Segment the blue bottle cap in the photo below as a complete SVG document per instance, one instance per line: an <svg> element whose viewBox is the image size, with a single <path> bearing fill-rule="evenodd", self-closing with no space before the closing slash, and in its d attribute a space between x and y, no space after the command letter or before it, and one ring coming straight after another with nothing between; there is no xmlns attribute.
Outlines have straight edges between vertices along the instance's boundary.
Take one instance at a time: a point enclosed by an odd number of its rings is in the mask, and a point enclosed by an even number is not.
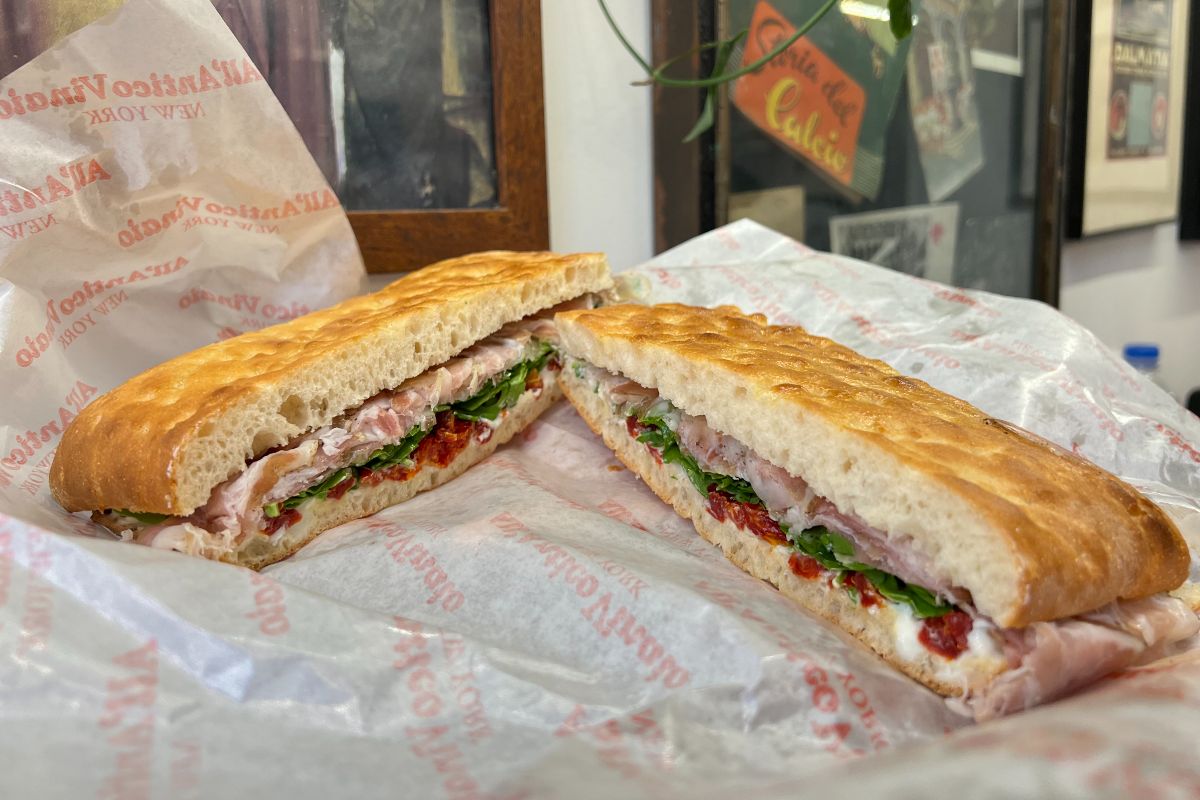
<svg viewBox="0 0 1200 800"><path fill-rule="evenodd" d="M1126 360L1135 360L1139 361L1156 360L1160 357L1159 349L1156 344L1144 343L1128 344L1124 347L1123 354Z"/></svg>
<svg viewBox="0 0 1200 800"><path fill-rule="evenodd" d="M1124 358L1132 365L1136 367L1148 367L1153 368L1158 366L1158 344L1126 344L1126 348L1124 348Z"/></svg>

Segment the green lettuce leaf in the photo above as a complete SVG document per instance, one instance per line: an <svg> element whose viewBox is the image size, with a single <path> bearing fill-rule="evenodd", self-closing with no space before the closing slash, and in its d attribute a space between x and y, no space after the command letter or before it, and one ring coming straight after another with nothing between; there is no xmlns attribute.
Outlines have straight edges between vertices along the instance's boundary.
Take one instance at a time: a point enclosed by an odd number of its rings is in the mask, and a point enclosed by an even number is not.
<svg viewBox="0 0 1200 800"><path fill-rule="evenodd" d="M305 501L312 498L325 498L331 490L347 480L353 480L357 486L357 470L348 467L338 470L319 483L297 494L278 505L285 509L295 508ZM268 517L272 515L268 511Z"/></svg>

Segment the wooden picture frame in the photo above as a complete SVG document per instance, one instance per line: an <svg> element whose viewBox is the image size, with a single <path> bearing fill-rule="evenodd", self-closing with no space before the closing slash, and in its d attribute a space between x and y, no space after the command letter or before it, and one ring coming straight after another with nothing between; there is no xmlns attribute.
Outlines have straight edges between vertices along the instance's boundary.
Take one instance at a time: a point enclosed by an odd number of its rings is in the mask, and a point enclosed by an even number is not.
<svg viewBox="0 0 1200 800"><path fill-rule="evenodd" d="M1200 6L1193 8L1188 23L1188 57L1183 140L1183 161L1181 171L1181 186L1179 206L1179 239L1184 240L1200 240Z"/></svg>
<svg viewBox="0 0 1200 800"><path fill-rule="evenodd" d="M445 258L488 249L546 249L549 243L540 0L486 0L494 162L495 203L484 208L356 210L342 197L369 273L408 272ZM311 73L326 74L330 64L328 29L321 30L320 0L277 0L244 6L236 0L213 0L233 32L271 82L282 68L295 65L300 68L282 88L271 83L331 184L342 195L337 185L334 122L320 107L331 102L331 89ZM53 8L40 8L35 0L0 0L0 75L6 74L49 46L61 31L38 20L55 19ZM75 21L81 25L106 12L120 0L95 0L92 8L81 8ZM386 166L373 185L387 186ZM272 58L281 61L274 72L265 68ZM294 20L280 14L284 8L295 15Z"/></svg>
<svg viewBox="0 0 1200 800"><path fill-rule="evenodd" d="M373 211L353 211L348 214L369 273L406 272L443 259L478 251L494 249L536 250L549 247L540 0L491 0L489 5L496 172L498 187L498 205L492 208Z"/></svg>
<svg viewBox="0 0 1200 800"><path fill-rule="evenodd" d="M1184 105L1186 74L1180 59L1187 59L1187 28L1190 17L1188 0L1172 0L1166 5L1169 25L1163 41L1147 42L1122 29L1123 7L1133 0L1099 0L1077 5L1074 22L1073 69L1069 123L1070 161L1068 168L1066 234L1073 239L1156 225L1178 219L1180 203ZM1117 45L1123 48L1165 49L1171 55L1165 72L1166 90L1142 77L1131 82L1130 71L1113 63ZM1124 134L1147 116L1136 111L1145 105L1135 101L1135 85L1146 98L1146 92L1154 92L1155 121L1159 104L1164 105L1165 123L1144 152L1132 152L1133 133Z"/></svg>

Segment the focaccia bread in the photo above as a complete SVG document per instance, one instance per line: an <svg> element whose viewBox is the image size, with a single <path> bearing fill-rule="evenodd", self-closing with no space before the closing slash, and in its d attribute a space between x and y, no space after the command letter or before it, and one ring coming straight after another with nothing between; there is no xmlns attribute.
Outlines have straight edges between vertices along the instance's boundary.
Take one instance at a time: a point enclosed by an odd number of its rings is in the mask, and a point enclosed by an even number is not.
<svg viewBox="0 0 1200 800"><path fill-rule="evenodd" d="M184 519L211 503L216 488L250 470L253 463L331 426L337 433L308 448L346 447L347 436L362 436L359 427L375 434L380 413L393 425L385 393L398 392L411 402L415 390L446 405L484 387L530 358L529 342L553 344L553 323L544 312L612 287L606 261L601 254L486 252L446 261L407 275L383 289L282 324L209 345L156 366L96 400L73 421L56 452L50 478L53 495L66 509L99 511L103 523L118 529L139 516ZM262 485L281 476L282 459L277 456L261 478ZM484 420L504 439L516 432L506 420ZM433 405L403 417L408 423L420 415L427 426L433 424ZM378 437L380 446L394 445L401 432ZM551 380L543 389L550 398L558 392ZM232 550L218 557L239 560ZM454 374L436 372L448 363ZM289 548L270 547L274 555Z"/></svg>
<svg viewBox="0 0 1200 800"><path fill-rule="evenodd" d="M1135 489L1087 461L887 366L801 328L774 326L732 308L624 305L560 313L555 317L568 363L561 380L567 397L624 462L741 567L779 587L813 611L839 624L901 669L944 694L976 700L974 711L985 716L1027 706L1149 653L1195 629L1197 620L1183 604L1162 594L1185 580L1189 561L1186 544L1167 516ZM919 636L952 642L951 657L916 643Z"/></svg>

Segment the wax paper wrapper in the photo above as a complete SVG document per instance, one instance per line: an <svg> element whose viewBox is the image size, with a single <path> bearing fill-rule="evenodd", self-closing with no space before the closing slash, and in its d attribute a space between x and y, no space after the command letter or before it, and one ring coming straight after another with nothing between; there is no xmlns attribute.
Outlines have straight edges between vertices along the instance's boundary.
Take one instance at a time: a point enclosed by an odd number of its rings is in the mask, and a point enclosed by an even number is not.
<svg viewBox="0 0 1200 800"><path fill-rule="evenodd" d="M119 11L73 34L0 82L0 379L4 383L0 427L0 492L27 498L42 492L53 451L65 425L89 400L125 378L170 356L246 330L274 324L361 291L363 268L348 220L280 104L211 4L202 0L129 0Z"/></svg>
<svg viewBox="0 0 1200 800"><path fill-rule="evenodd" d="M25 798L392 797L698 797L880 794L927 797L945 794L1195 795L1200 727L1200 665L1190 654L1121 674L1080 697L978 728L950 712L943 701L727 562L628 473L565 404L557 405L512 442L450 484L375 516L328 532L290 559L259 573L118 542L83 518L56 509L45 487L47 419L63 423L93 396L153 362L235 329L245 311L191 292L198 285L218 298L233 290L313 305L338 299L357 280L343 216L324 208L276 234L175 226L124 248L113 232L148 208L170 208L181 189L149 187L166 176L234 201L234 188L280 200L266 185L304 192L299 159L276 160L294 135L263 130L278 108L257 82L207 93L204 103L246 103L224 125L253 121L259 144L227 142L212 151L175 130L77 128L81 137L101 136L109 175L63 201L60 220L4 254L3 381L9 393L0 412L10 479L0 490L0 796ZM844 340L1060 442L1066 442L1143 486L1177 512L1196 509L1195 475L1182 459L1200 440L1196 428L1077 327L1042 306L946 289L843 258L815 253L745 222L691 242L623 278L628 290L645 298L736 303ZM241 56L199 0L159 5L136 1L4 83L106 71L116 78L122 43L138 40L136 75ZM82 283L187 250L181 269L138 281L119 304L68 344L57 339L26 368L15 360L26 335ZM3 155L38 150L55 136L49 127ZM218 165L230 147L243 156L235 173Z"/></svg>

